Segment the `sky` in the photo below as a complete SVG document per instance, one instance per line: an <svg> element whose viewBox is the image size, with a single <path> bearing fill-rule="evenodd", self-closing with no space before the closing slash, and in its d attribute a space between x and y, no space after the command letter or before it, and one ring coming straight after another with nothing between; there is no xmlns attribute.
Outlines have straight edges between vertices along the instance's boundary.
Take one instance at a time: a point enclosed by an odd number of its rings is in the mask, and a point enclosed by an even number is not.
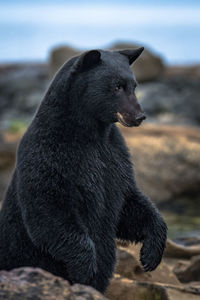
<svg viewBox="0 0 200 300"><path fill-rule="evenodd" d="M68 45L82 50L106 47L117 41L137 43L151 49L156 53L162 56L166 63L173 64L187 64L200 63L200 0L182 1L178 0L158 1L148 0L132 1L128 0L92 1L89 0L85 1L81 0L73 1L59 0L55 1L51 0L0 0L0 62L35 61L44 61L48 59L50 51L53 47L61 45Z"/></svg>

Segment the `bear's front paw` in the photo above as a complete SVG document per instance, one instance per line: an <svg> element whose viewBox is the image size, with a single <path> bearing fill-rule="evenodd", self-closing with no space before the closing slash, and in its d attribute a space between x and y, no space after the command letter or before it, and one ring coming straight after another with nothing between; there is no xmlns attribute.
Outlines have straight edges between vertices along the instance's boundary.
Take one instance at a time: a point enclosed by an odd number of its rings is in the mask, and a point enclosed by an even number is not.
<svg viewBox="0 0 200 300"><path fill-rule="evenodd" d="M150 232L147 238L145 239L144 240L143 245L141 249L140 256L140 260L142 264L143 268L145 272L152 271L160 264L166 244L167 234L167 226L163 222L163 226L158 230Z"/></svg>

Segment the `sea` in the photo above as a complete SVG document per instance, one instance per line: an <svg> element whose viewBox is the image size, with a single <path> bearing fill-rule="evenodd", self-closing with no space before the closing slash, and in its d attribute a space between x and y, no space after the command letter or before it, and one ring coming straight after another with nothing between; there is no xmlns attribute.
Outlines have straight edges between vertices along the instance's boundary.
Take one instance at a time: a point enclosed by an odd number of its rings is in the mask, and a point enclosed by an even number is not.
<svg viewBox="0 0 200 300"><path fill-rule="evenodd" d="M67 2L60 4L56 4L56 1L49 3L41 3L32 1L28 1L21 4L3 1L0 5L0 63L10 62L43 61L47 60L52 49L58 46L67 45L82 50L107 47L116 42L123 42L134 43L145 46L161 56L167 64L200 64L200 4L195 6L175 6L171 4L167 6L156 5L146 6L129 3L125 5L121 2L109 4L87 4L71 2Z"/></svg>

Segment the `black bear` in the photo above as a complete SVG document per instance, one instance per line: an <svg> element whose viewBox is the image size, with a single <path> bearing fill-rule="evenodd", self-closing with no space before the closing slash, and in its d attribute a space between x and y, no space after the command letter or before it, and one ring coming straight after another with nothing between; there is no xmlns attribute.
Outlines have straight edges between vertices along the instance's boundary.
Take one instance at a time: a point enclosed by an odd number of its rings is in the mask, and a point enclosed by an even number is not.
<svg viewBox="0 0 200 300"><path fill-rule="evenodd" d="M117 120L125 126L138 126L145 117L134 93L136 82L130 67L144 49L140 49L116 51L91 50L69 60L59 71L52 82L34 118L19 145L15 170L6 194L0 214L0 269L8 270L22 266L28 266L39 267L68 280L72 284L76 282L92 286L101 292L105 291L113 274L116 257L116 249L115 238L132 242L139 242L143 243L141 251L141 262L145 271L150 271L155 269L161 260L166 241L166 225L157 209L147 197L143 195L137 186L134 177L133 168L128 150L116 124Z"/></svg>

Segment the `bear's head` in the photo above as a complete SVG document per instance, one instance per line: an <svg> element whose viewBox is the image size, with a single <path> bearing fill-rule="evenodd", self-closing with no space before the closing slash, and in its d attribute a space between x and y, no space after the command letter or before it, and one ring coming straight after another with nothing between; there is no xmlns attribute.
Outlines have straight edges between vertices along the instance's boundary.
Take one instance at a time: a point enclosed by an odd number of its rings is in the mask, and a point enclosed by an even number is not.
<svg viewBox="0 0 200 300"><path fill-rule="evenodd" d="M64 101L75 118L77 113L80 120L80 113L82 118L86 119L91 122L99 122L107 124L113 123L118 121L125 126L131 127L140 125L142 121L146 118L144 113L135 95L135 89L137 85L135 77L130 67L130 66L140 55L144 49L143 47L138 49L128 50L111 51L97 50L93 50L82 53L81 55L73 58L65 64L57 74L57 82L62 82L62 86L57 85L57 89L61 95L65 89L65 85L63 85L63 81L67 81L68 85L66 90L68 100ZM69 70L70 65L70 71L66 77L66 70Z"/></svg>

